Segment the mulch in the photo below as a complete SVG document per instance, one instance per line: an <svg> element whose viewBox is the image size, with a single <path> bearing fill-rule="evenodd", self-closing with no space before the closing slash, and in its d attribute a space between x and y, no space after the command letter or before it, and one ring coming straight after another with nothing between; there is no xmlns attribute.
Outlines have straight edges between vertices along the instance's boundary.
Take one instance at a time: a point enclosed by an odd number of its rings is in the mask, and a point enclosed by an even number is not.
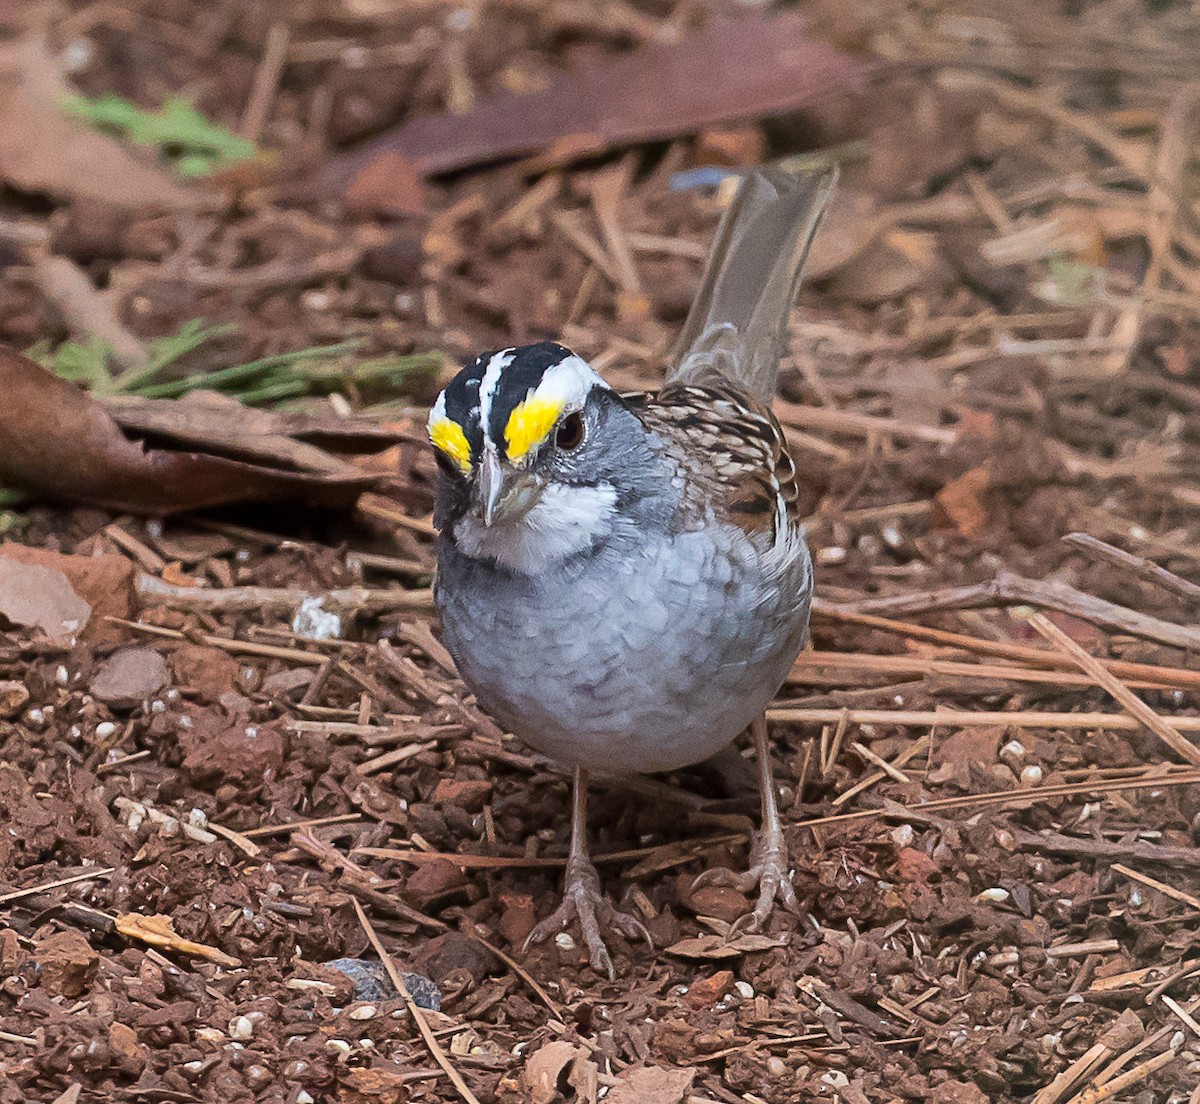
<svg viewBox="0 0 1200 1104"><path fill-rule="evenodd" d="M200 209L162 213L0 184L0 340L19 348L78 335L53 292L31 275L29 247L69 258L106 290L119 323L144 341L200 316L238 329L186 358L191 372L311 344L362 337L361 355L436 350L454 360L511 342L557 335L623 386L655 380L691 298L720 204L711 190L678 186L685 170L840 149L844 183L798 309L779 407L800 471L820 594L812 647L778 701L771 735L803 916L777 914L762 937L729 936L749 901L731 888L691 886L705 868L743 864L756 801L745 755L660 778L604 781L591 800L592 838L608 894L645 921L655 948L612 940L617 981L596 975L570 936L523 951L524 936L555 906L569 823L567 778L478 712L438 643L430 601L433 462L419 443L421 415L438 382L421 376L385 410L401 435L387 489L340 513L277 508L162 521L38 503L0 514L8 539L50 553L94 611L78 638L54 640L12 625L0 637L0 1102L490 1102L1082 1104L1199 1100L1200 775L1027 618L1033 598L1067 640L1104 659L1166 725L1194 734L1200 711L1191 592L1064 536L1081 531L1193 581L1200 572L1200 372L1195 355L1196 221L1187 160L1198 22L1183 4L806 4L811 33L861 68L861 83L796 111L576 157L562 150L408 181L386 212L335 191L298 200L286 189L367 139L666 43L704 24L702 5L540 0L476 5L333 3L296 13L226 0L151 5L78 1L51 37L74 51L76 86L153 106L183 90L210 119L240 127L271 41L287 28L283 70L263 103L260 139L279 159L212 187ZM302 598L363 587L371 599L339 608L333 638L312 640L296 618ZM369 968L330 962L379 959L376 937L419 1007ZM1016 597L976 588L1004 575L1034 582ZM281 588L270 605L247 608L245 587ZM1033 713L1105 714L1084 725ZM347 396L380 414L380 396Z"/></svg>

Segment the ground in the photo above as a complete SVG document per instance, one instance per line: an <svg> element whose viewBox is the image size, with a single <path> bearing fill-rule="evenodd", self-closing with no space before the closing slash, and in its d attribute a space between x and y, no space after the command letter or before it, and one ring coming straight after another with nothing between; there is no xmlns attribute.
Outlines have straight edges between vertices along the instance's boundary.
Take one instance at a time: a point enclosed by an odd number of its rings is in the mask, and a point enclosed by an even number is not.
<svg viewBox="0 0 1200 1104"><path fill-rule="evenodd" d="M272 505L164 518L10 498L0 584L0 1101L690 1102L1155 1102L1200 1100L1198 798L1200 498L1200 376L1194 339L1200 253L1193 164L1199 17L1183 2L799 4L829 67L780 117L747 110L581 147L513 104L557 79L688 42L716 25L706 4L529 0L511 4L74 0L0 16L0 341L22 351L104 333L128 357L193 319L236 326L171 366L172 379L353 337L361 342L328 384L290 404L326 424L352 411L385 423L397 444L363 465L377 483L355 508ZM691 885L706 868L744 863L756 802L746 757L665 777L600 782L591 799L592 838L607 893L646 923L654 948L612 940L617 979L596 975L571 937L524 951L524 935L555 906L569 820L567 776L481 714L439 644L430 598L432 460L421 438L422 411L462 357L519 340L559 337L621 385L653 384L695 289L722 197L678 174L781 156L842 161L842 181L797 308L777 407L796 457L818 577L812 643L769 717L801 917L779 912L761 936L729 936L750 902L735 890ZM15 91L54 85L155 109L172 93L269 152L197 184L112 137L98 146L22 114ZM508 96L512 126L534 132L520 158L478 153L472 110ZM373 146L342 173L357 144L441 116L434 153ZM352 362L428 352L441 367L363 384ZM373 974L359 985L329 962L382 959L377 941L421 1008ZM295 618L303 597L333 593L334 637L313 641ZM55 410L34 405L0 413L5 434L52 434ZM614 79L610 90L620 124L639 116ZM40 632L13 612L31 585ZM724 14L759 21L779 13L729 4ZM85 277L77 297L51 258Z"/></svg>

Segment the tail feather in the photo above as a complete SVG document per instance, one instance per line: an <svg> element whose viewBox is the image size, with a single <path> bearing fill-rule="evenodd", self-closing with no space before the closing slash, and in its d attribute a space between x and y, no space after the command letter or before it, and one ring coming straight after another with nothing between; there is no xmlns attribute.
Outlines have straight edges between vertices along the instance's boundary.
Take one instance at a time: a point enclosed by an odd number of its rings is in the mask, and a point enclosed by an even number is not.
<svg viewBox="0 0 1200 1104"><path fill-rule="evenodd" d="M836 181L835 168L802 175L771 168L759 168L746 176L721 221L706 264L700 292L693 304L675 350L669 381L699 384L734 383L766 403L773 397L790 313L808 251Z"/></svg>

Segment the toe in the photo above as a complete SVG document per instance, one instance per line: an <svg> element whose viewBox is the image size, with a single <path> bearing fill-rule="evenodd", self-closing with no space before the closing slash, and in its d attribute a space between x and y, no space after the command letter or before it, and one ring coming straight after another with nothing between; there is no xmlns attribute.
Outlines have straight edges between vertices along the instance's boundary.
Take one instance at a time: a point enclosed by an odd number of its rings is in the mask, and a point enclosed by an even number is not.
<svg viewBox="0 0 1200 1104"><path fill-rule="evenodd" d="M699 875L693 882L691 887L692 891L708 886L717 886L734 888L744 893L754 888L757 883L756 877L752 871L740 874L726 867L717 867L706 871Z"/></svg>

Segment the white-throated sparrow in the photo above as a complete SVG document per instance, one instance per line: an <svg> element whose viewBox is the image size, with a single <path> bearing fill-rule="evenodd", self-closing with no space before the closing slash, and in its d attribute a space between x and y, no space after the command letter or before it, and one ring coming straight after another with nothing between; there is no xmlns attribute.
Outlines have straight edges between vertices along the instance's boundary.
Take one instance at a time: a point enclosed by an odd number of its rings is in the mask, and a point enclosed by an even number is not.
<svg viewBox="0 0 1200 1104"><path fill-rule="evenodd" d="M645 930L605 901L586 846L587 774L662 771L702 761L752 726L758 760L763 819L746 876L713 871L706 878L760 891L748 924L760 928L776 900L795 908L785 843L776 808L763 711L782 684L806 637L812 580L810 559L797 515L795 469L770 408L788 316L805 258L835 180L832 171L802 176L760 169L746 176L722 221L664 388L654 393L618 394L582 358L551 342L487 353L468 364L447 386L430 413L429 432L441 470L434 523L439 529L437 594L447 647L478 700L510 731L575 770L571 841L563 906L530 936L541 940L578 917L595 968L613 972L600 927L614 926L630 937Z"/></svg>

